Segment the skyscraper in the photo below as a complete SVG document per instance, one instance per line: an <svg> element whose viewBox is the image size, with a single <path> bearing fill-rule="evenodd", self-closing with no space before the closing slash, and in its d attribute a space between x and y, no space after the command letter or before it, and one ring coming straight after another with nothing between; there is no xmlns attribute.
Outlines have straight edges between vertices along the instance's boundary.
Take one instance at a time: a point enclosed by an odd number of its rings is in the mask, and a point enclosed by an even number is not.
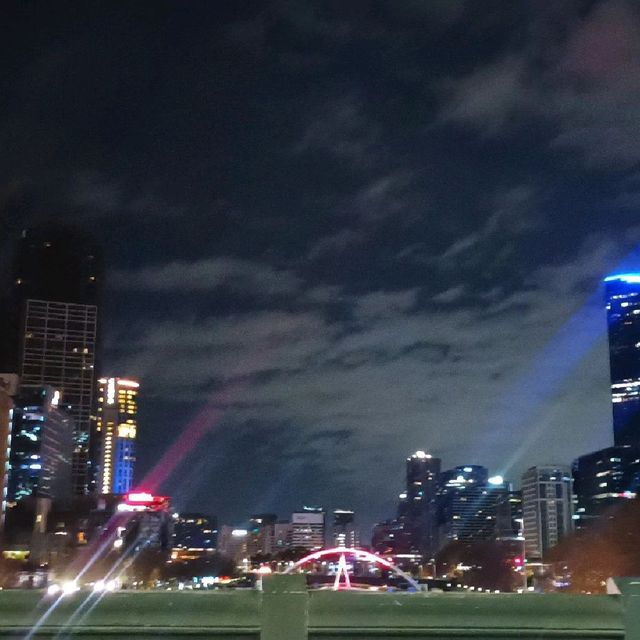
<svg viewBox="0 0 640 640"><path fill-rule="evenodd" d="M306 548L310 550L320 549L324 547L325 543L325 513L323 507L303 507L303 511L293 513L291 520L292 529L291 538L291 546Z"/></svg>
<svg viewBox="0 0 640 640"><path fill-rule="evenodd" d="M8 488L9 456L11 441L11 430L13 415L13 405L11 384L16 382L11 380L6 376L0 375L0 533L2 532L4 521L6 506L6 499ZM17 375L12 377L17 379Z"/></svg>
<svg viewBox="0 0 640 640"><path fill-rule="evenodd" d="M23 386L14 401L10 450L7 499L9 510L21 506L22 501L30 501L30 511L34 512L34 523L38 525L39 533L45 533L48 514L55 500L59 506L69 507L72 495L71 473L73 441L73 422L68 413L60 405L60 393L49 386Z"/></svg>
<svg viewBox="0 0 640 640"><path fill-rule="evenodd" d="M96 421L96 444L100 449L98 475L98 485L100 493L125 494L132 488L135 460L135 443L137 432L137 400L139 385L137 381L129 379L110 377L99 379L97 416Z"/></svg>
<svg viewBox="0 0 640 640"><path fill-rule="evenodd" d="M354 548L359 546L359 536L354 524L354 511L341 509L337 509L333 511L333 545L337 547L347 547Z"/></svg>
<svg viewBox="0 0 640 640"><path fill-rule="evenodd" d="M68 406L75 425L72 478L74 493L79 496L87 491L90 435L94 400L98 318L98 289L101 282L101 259L96 248L84 234L64 227L50 226L23 232L16 259L14 279L14 314L19 317L17 337L18 357L15 369L24 385L49 385L60 391L64 405Z"/></svg>
<svg viewBox="0 0 640 640"><path fill-rule="evenodd" d="M627 445L610 447L581 456L573 462L574 493L576 500L576 528L582 528L601 518L606 510L629 499L635 498L640 490L640 448Z"/></svg>
<svg viewBox="0 0 640 640"><path fill-rule="evenodd" d="M614 445L627 445L640 446L640 274L623 274L610 276L605 279L610 361L612 399L613 407Z"/></svg>
<svg viewBox="0 0 640 640"><path fill-rule="evenodd" d="M448 542L457 541L473 542L493 539L500 536L513 535L511 518L510 497L510 486L499 476L490 478L486 468L478 465L457 466L440 474L437 498L439 535L439 544L442 549Z"/></svg>
<svg viewBox="0 0 640 640"><path fill-rule="evenodd" d="M436 497L438 482L441 466L441 460L423 451L417 451L407 458L406 475L405 520L412 539L413 550L422 554L426 558L431 558L437 549L437 520Z"/></svg>
<svg viewBox="0 0 640 640"><path fill-rule="evenodd" d="M562 465L545 465L530 467L522 476L523 522L526 556L532 559L540 559L547 550L555 545L566 535L571 532L573 527L572 480L570 467Z"/></svg>
<svg viewBox="0 0 640 640"><path fill-rule="evenodd" d="M253 514L250 519L248 533L248 548L250 556L259 555L268 555L273 552L275 532L275 527L277 520L277 515L272 513Z"/></svg>

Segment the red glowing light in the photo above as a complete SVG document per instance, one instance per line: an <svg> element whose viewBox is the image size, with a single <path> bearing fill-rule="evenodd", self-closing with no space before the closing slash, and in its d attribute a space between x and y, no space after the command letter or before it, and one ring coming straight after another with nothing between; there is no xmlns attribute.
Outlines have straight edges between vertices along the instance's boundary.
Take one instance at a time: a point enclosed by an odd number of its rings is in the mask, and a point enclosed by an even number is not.
<svg viewBox="0 0 640 640"><path fill-rule="evenodd" d="M156 496L146 492L136 492L125 495L124 510L142 511L160 511L169 508L170 500L167 496Z"/></svg>
<svg viewBox="0 0 640 640"><path fill-rule="evenodd" d="M138 493L131 493L126 496L126 501L132 503L141 503L139 502L146 503L154 501L154 496L149 493L140 492Z"/></svg>

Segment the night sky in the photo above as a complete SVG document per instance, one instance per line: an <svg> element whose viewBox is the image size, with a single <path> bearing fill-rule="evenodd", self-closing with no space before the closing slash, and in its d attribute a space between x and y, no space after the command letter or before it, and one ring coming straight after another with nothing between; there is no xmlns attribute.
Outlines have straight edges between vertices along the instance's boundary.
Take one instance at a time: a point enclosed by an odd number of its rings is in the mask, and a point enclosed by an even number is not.
<svg viewBox="0 0 640 640"><path fill-rule="evenodd" d="M204 437L196 444L163 485L178 508L217 514L224 523L240 524L254 511L275 511L284 517L304 503L355 509L362 524L393 515L407 454L420 448L442 457L444 467L478 462L516 482L526 465L563 462L612 442L605 318L600 280L607 272L640 268L633 251L640 238L640 11L638 2L406 0L380 1L35 2L6 0L0 10L0 173L1 271L8 282L9 247L24 225L51 220L87 226L103 245L107 266L103 312L103 373L141 378L138 479L148 472L174 439L196 419Z"/></svg>

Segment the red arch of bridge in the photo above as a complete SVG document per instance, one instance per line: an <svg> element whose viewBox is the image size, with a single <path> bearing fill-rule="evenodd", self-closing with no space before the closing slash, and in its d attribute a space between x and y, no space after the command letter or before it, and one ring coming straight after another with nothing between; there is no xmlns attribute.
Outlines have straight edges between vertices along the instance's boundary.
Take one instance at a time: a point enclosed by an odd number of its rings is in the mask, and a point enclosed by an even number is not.
<svg viewBox="0 0 640 640"><path fill-rule="evenodd" d="M343 547L334 547L313 552L302 558L285 570L285 574L292 572L307 563L321 558L328 555L353 555L356 560L360 560L372 562L383 566L391 570L397 575L403 578L417 590L421 589L420 585L409 575L394 564L387 560L377 555L362 549Z"/></svg>

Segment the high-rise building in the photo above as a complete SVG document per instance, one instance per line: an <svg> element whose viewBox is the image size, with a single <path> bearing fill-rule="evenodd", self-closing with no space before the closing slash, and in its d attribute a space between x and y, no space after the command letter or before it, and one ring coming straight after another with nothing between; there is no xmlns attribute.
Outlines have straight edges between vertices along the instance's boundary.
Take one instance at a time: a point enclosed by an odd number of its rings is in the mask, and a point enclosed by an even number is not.
<svg viewBox="0 0 640 640"><path fill-rule="evenodd" d="M523 529L523 518L522 495L522 491L518 490L518 491L511 490L508 497L509 509L509 521L510 532L506 535L502 532L499 534L503 537L516 536L522 535Z"/></svg>
<svg viewBox="0 0 640 640"><path fill-rule="evenodd" d="M270 555L273 551L274 545L275 527L277 520L277 515L270 513L251 515L248 532L248 551L251 556L258 555Z"/></svg>
<svg viewBox="0 0 640 640"><path fill-rule="evenodd" d="M581 456L573 462L573 470L575 505L575 523L577 528L583 528L602 517L609 508L636 497L640 489L640 448L626 445L610 447Z"/></svg>
<svg viewBox="0 0 640 640"><path fill-rule="evenodd" d="M422 554L426 558L431 558L437 549L437 514L436 497L441 464L441 460L423 451L417 451L407 458L406 469L406 504L404 517L407 529L411 533L413 550Z"/></svg>
<svg viewBox="0 0 640 640"><path fill-rule="evenodd" d="M217 527L215 518L199 513L183 513L174 517L173 538L173 549L180 549L202 551L211 551L216 548L217 538Z"/></svg>
<svg viewBox="0 0 640 640"><path fill-rule="evenodd" d="M333 546L340 547L358 548L360 542L358 532L354 523L354 511L350 510L337 509L333 511Z"/></svg>
<svg viewBox="0 0 640 640"><path fill-rule="evenodd" d="M13 413L13 404L12 397L15 393L15 387L17 383L17 376L0 374L0 532L2 532L4 521L8 488L9 456L11 441L11 432Z"/></svg>
<svg viewBox="0 0 640 640"><path fill-rule="evenodd" d="M135 444L137 432L137 409L139 384L136 380L110 377L100 378L98 386L98 402L95 434L100 446L99 464L98 468L99 492L105 494L109 493L124 494L132 490L135 460Z"/></svg>
<svg viewBox="0 0 640 640"><path fill-rule="evenodd" d="M248 539L248 530L225 525L219 529L218 548L220 554L229 558L233 559L235 563L239 565L249 560Z"/></svg>
<svg viewBox="0 0 640 640"><path fill-rule="evenodd" d="M90 470L89 448L94 404L96 357L98 330L98 291L103 276L99 251L83 233L59 225L24 231L18 249L14 274L13 313L19 320L14 323L17 330L15 341L18 346L15 370L24 385L48 385L59 390L75 424L72 478L74 493L79 496L86 492Z"/></svg>
<svg viewBox="0 0 640 640"><path fill-rule="evenodd" d="M613 410L614 445L625 445L640 446L640 273L609 276L605 279L610 361L611 383Z"/></svg>
<svg viewBox="0 0 640 640"><path fill-rule="evenodd" d="M7 519L9 527L12 513L20 513L24 503L30 503L28 512L33 514L35 528L43 535L46 531L48 515L55 501L57 506L68 507L72 497L71 470L73 443L73 422L69 414L60 404L60 393L50 387L22 385L14 401L10 445L7 499Z"/></svg>
<svg viewBox="0 0 640 640"><path fill-rule="evenodd" d="M374 525L371 544L374 551L381 555L410 555L412 548L412 539L411 532L407 530L406 522L400 518L396 518L383 521Z"/></svg>
<svg viewBox="0 0 640 640"><path fill-rule="evenodd" d="M529 468L522 477L523 525L527 558L540 559L546 551L555 545L573 529L573 513L572 494L573 483L570 467L563 465L543 465Z"/></svg>
<svg viewBox="0 0 640 640"><path fill-rule="evenodd" d="M305 548L311 550L320 549L324 547L325 543L325 513L323 507L303 507L303 511L293 513L291 520L292 529L291 538L291 546Z"/></svg>
<svg viewBox="0 0 640 640"><path fill-rule="evenodd" d="M292 525L290 521L279 521L274 524L273 545L272 552L276 553L291 547Z"/></svg>
<svg viewBox="0 0 640 640"><path fill-rule="evenodd" d="M500 476L490 477L487 468L477 465L465 465L442 472L440 476L437 499L438 510L439 542L441 548L454 541L475 542L513 535L510 502L510 487Z"/></svg>

